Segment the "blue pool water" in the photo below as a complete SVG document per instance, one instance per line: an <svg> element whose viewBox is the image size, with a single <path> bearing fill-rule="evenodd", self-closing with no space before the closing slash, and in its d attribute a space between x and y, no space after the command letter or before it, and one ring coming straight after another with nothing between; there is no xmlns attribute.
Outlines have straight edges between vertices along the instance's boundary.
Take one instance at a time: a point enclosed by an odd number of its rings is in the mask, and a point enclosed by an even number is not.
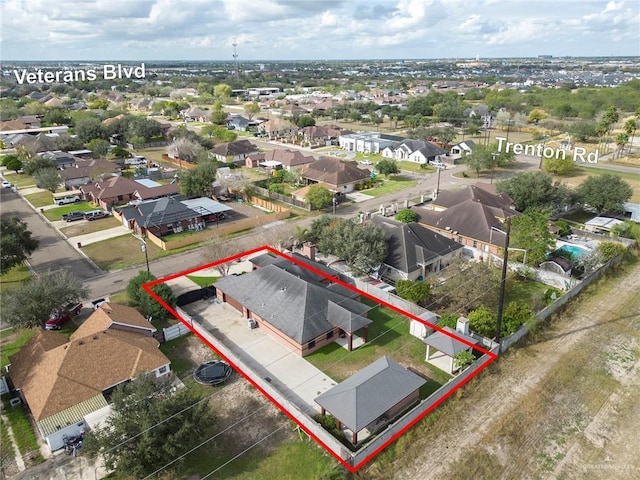
<svg viewBox="0 0 640 480"><path fill-rule="evenodd" d="M590 254L590 252L586 249L578 246L572 245L564 245L554 251L556 252L560 252L561 251L568 252L575 258Z"/></svg>

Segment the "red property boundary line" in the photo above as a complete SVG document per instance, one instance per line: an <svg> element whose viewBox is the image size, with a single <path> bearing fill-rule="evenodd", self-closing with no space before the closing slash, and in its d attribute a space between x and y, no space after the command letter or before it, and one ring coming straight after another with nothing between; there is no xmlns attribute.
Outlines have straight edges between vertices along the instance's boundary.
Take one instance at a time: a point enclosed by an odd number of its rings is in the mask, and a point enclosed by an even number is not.
<svg viewBox="0 0 640 480"><path fill-rule="evenodd" d="M347 469L352 473L356 472L442 403L496 359L498 355L484 348L473 344L462 338L383 300L344 282L337 277L331 276L308 264L265 245L213 262L152 281L142 285L143 289L210 348L226 361L243 377L310 436ZM259 385L247 374L215 347L186 321L175 309L171 307L153 291L152 287L176 278L187 275L205 269L215 267L221 264L234 261L259 252L269 252L309 270L392 310L410 319L415 320L456 340L463 343L489 357L486 361L476 367L474 371L422 413L363 460L354 466L345 461Z"/></svg>

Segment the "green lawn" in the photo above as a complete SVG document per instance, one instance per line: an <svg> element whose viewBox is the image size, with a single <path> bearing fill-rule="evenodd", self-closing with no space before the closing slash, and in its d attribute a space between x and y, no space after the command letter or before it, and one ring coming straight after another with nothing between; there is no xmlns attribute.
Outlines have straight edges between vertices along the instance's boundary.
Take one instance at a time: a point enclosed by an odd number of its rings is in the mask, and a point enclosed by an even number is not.
<svg viewBox="0 0 640 480"><path fill-rule="evenodd" d="M26 265L22 264L14 267L6 273L0 276L0 291L5 289L10 288L30 278L30 273Z"/></svg>
<svg viewBox="0 0 640 480"><path fill-rule="evenodd" d="M92 204L87 202L81 201L76 203L58 207L47 210L44 211L44 215L48 220L53 221L61 220L63 215L69 213L73 211L81 211L83 212L100 209Z"/></svg>
<svg viewBox="0 0 640 480"><path fill-rule="evenodd" d="M48 206L53 204L53 196L51 192L47 191L35 193L26 195L25 194L24 198L35 207L41 207Z"/></svg>
<svg viewBox="0 0 640 480"><path fill-rule="evenodd" d="M201 287L206 287L211 285L215 283L220 277L214 276L207 277L205 276L187 275L187 278L197 284Z"/></svg>
<svg viewBox="0 0 640 480"><path fill-rule="evenodd" d="M383 184L380 186L375 188L362 190L362 193L376 197L383 196L406 188L416 186L416 181L406 178L401 175L397 175L383 180ZM377 182L381 177L380 175L376 178Z"/></svg>
<svg viewBox="0 0 640 480"><path fill-rule="evenodd" d="M31 451L36 458L38 463L44 460L39 451L39 446L35 435L28 418L25 406L11 407L7 399L3 399L3 412L9 421L16 443L21 454L24 455Z"/></svg>
<svg viewBox="0 0 640 480"><path fill-rule="evenodd" d="M368 343L354 351L350 352L334 342L305 357L312 364L338 382L343 381L357 371L372 363L384 355L389 356L402 365L411 366L433 380L434 390L451 378L448 374L430 365L425 362L426 347L423 342L409 333L409 319L402 315L385 307L375 306L370 300L366 299L361 302L373 307L366 316L374 322L368 326Z"/></svg>
<svg viewBox="0 0 640 480"><path fill-rule="evenodd" d="M35 180L30 176L22 173L18 174L14 173L4 172L3 177L8 181L19 188L23 188L33 186L35 186Z"/></svg>
<svg viewBox="0 0 640 480"><path fill-rule="evenodd" d="M530 306L534 312L540 310L545 307L547 302L544 300L546 291L553 287L535 281L518 279L508 279L505 291L505 305L512 301L523 303Z"/></svg>
<svg viewBox="0 0 640 480"><path fill-rule="evenodd" d="M243 455L242 461L235 461L220 469L213 478L224 478L228 480L305 480L328 479L337 480L347 478L339 473L341 469L335 460L313 441L290 440L279 444L275 450L266 456L259 446ZM200 474L214 470L231 458L232 454L223 459L221 454L213 455L210 448L200 453L196 451L186 459L187 473Z"/></svg>
<svg viewBox="0 0 640 480"><path fill-rule="evenodd" d="M12 340L5 343L5 339L10 335L13 335L16 330L12 329L2 332L1 348L0 355L0 367L4 372L4 367L9 364L9 357L18 352L23 345L32 337L35 332L35 329L20 329L17 334Z"/></svg>
<svg viewBox="0 0 640 480"><path fill-rule="evenodd" d="M129 304L129 299L128 295L126 291L122 291L115 294L109 295L109 299L110 303L113 303L128 306Z"/></svg>
<svg viewBox="0 0 640 480"><path fill-rule="evenodd" d="M397 161L398 169L408 171L415 173L422 174L426 175L426 174L435 172L436 168L427 164L419 164L414 162L404 161Z"/></svg>

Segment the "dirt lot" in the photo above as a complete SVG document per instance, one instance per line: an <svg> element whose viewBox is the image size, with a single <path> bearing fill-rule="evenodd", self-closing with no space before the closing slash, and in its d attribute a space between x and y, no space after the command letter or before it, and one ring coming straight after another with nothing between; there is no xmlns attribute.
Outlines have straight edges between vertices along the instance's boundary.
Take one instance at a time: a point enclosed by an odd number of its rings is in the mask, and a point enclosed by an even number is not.
<svg viewBox="0 0 640 480"><path fill-rule="evenodd" d="M450 402L396 444L391 452L364 469L363 478L417 480L444 478L514 479L519 478L603 479L607 478L630 479L640 478L640 434L640 407L637 401L640 391L640 263L617 272L590 289L553 321L549 327L532 335L527 343L507 353L467 386Z"/></svg>

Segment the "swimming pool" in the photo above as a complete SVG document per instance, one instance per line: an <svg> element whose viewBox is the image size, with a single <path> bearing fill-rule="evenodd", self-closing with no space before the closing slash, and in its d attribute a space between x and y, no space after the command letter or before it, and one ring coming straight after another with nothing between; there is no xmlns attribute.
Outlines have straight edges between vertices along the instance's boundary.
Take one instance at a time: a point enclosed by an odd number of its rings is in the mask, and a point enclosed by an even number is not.
<svg viewBox="0 0 640 480"><path fill-rule="evenodd" d="M590 254L590 250L584 247L581 247L576 245L564 244L560 248L556 249L553 253L562 252L566 252L570 253L572 257L576 258Z"/></svg>

